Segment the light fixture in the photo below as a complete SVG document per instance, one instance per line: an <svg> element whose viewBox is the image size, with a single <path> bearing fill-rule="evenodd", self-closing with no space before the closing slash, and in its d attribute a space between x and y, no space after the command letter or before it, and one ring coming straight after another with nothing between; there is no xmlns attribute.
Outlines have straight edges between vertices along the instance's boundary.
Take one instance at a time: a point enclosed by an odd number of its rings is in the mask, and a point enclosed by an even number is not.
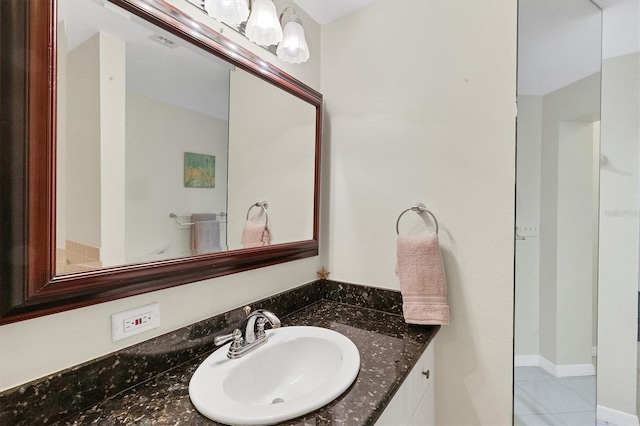
<svg viewBox="0 0 640 426"><path fill-rule="evenodd" d="M277 55L279 59L289 63L295 64L307 61L310 54L301 20L292 7L286 7L278 17L276 7L272 0L187 0L203 9L210 16L220 22L226 24L232 29L247 37L250 41L261 46Z"/></svg>
<svg viewBox="0 0 640 426"><path fill-rule="evenodd" d="M253 0L251 8L251 12L245 28L245 34L249 40L259 45L265 46L276 45L282 40L282 29L279 22L275 5L272 0Z"/></svg>
<svg viewBox="0 0 640 426"><path fill-rule="evenodd" d="M239 26L241 23L246 21L249 15L249 10L247 0L204 0L204 8L208 15L220 22L233 26Z"/></svg>
<svg viewBox="0 0 640 426"><path fill-rule="evenodd" d="M289 63L299 63L307 61L309 57L309 49L305 37L304 29L302 26L302 22L293 8L287 7L282 12L280 16L280 20L282 27L283 37L277 48L277 56L282 60Z"/></svg>

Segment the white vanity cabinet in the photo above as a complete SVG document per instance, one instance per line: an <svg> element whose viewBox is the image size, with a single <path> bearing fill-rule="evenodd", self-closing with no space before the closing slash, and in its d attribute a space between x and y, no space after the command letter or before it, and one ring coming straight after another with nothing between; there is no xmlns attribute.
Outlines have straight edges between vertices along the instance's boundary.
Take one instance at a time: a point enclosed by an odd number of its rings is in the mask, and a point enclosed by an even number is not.
<svg viewBox="0 0 640 426"><path fill-rule="evenodd" d="M376 426L435 425L434 355L435 338L430 343L399 389L376 422Z"/></svg>

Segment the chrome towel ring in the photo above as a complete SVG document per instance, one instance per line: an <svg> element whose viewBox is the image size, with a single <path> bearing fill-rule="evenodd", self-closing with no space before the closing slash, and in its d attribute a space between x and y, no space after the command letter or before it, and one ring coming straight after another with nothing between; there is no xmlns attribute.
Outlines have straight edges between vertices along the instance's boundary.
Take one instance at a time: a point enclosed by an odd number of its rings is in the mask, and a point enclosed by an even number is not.
<svg viewBox="0 0 640 426"><path fill-rule="evenodd" d="M260 207L264 211L265 217L265 227L267 227L269 218L268 219L268 214L267 210L268 206L268 202L264 201L260 202L256 202L256 203L251 205L247 212L246 219L248 222L250 211L255 207Z"/></svg>
<svg viewBox="0 0 640 426"><path fill-rule="evenodd" d="M435 216L431 211L427 210L426 206L422 203L418 203L418 204L407 209L402 212L399 216L396 223L396 231L399 236L399 223L401 218L406 212L410 211L414 211L420 214L425 213L425 212L429 214L433 220L436 228L436 235L439 228L437 220Z"/></svg>

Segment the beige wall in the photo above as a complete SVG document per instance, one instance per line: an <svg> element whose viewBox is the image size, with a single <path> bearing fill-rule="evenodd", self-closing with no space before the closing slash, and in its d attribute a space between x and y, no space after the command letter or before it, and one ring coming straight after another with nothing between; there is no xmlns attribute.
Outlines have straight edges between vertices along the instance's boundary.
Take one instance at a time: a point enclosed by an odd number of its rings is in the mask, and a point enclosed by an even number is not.
<svg viewBox="0 0 640 426"><path fill-rule="evenodd" d="M322 86L326 101L326 123L325 190L331 195L324 212L330 244L328 256L332 279L398 289L395 273L395 222L400 212L421 200L437 216L447 278L452 321L440 331L436 353L436 424L512 424L512 359L515 149L516 1L379 1L338 21L322 26Z"/></svg>

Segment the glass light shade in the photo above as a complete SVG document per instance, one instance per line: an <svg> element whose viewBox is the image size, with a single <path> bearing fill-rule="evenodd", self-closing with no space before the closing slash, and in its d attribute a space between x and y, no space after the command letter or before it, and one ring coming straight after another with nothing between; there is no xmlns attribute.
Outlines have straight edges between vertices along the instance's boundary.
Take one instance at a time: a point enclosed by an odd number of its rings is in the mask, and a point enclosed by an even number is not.
<svg viewBox="0 0 640 426"><path fill-rule="evenodd" d="M302 25L294 21L290 21L284 25L283 32L283 39L277 47L277 56L282 60L289 63L299 63L307 61L310 55L304 32Z"/></svg>
<svg viewBox="0 0 640 426"><path fill-rule="evenodd" d="M246 21L249 15L247 0L204 0L204 7L208 15L220 22L233 26L239 26L241 23Z"/></svg>
<svg viewBox="0 0 640 426"><path fill-rule="evenodd" d="M272 0L254 0L252 7L251 13L247 22L245 30L245 34L249 40L257 44L266 46L279 44L282 39L283 34L277 14L276 8Z"/></svg>

